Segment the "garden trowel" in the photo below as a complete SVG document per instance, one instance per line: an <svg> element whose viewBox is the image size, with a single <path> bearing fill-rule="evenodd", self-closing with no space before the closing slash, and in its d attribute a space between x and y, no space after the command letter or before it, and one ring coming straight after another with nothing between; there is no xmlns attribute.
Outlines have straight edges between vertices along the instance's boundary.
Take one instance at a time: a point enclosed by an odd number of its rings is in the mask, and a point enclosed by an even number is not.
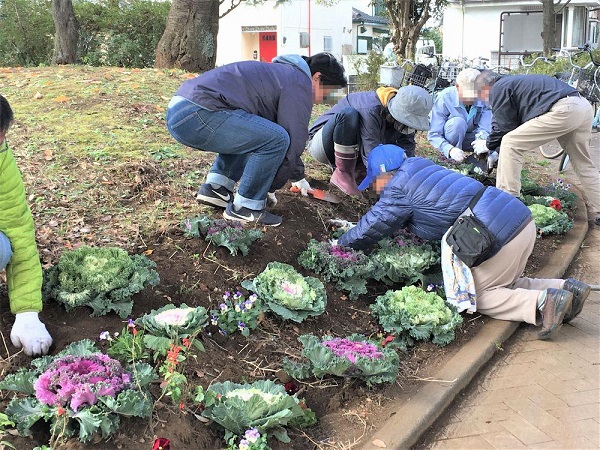
<svg viewBox="0 0 600 450"><path fill-rule="evenodd" d="M322 200L331 203L337 204L341 202L340 198L334 194L328 191L313 188L313 189L307 191L308 194L316 199ZM301 191L299 188L292 186L289 191L296 193L300 193Z"/></svg>
<svg viewBox="0 0 600 450"><path fill-rule="evenodd" d="M465 164L471 164L473 167L468 171L472 174L484 175L488 175L490 171L488 165L487 158L479 158L473 153L467 156L464 161Z"/></svg>

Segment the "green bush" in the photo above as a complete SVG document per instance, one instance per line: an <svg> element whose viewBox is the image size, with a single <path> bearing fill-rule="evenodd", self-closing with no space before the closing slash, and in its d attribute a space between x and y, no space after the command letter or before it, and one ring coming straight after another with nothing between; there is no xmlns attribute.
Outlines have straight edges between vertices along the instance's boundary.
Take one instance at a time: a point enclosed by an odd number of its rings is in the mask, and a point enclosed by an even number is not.
<svg viewBox="0 0 600 450"><path fill-rule="evenodd" d="M50 0L1 0L0 5L0 66L35 66L51 63L54 46L54 25L52 17Z"/></svg>

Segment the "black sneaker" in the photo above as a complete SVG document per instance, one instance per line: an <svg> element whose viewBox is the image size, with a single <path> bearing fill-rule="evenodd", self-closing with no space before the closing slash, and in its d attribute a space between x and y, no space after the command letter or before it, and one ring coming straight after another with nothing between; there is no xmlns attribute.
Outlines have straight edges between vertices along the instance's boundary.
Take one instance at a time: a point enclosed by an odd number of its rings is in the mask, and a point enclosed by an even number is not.
<svg viewBox="0 0 600 450"><path fill-rule="evenodd" d="M220 186L216 189L212 187L210 183L205 183L200 186L196 198L199 202L213 206L221 207L226 208L229 203L233 201L233 193L224 187Z"/></svg>
<svg viewBox="0 0 600 450"><path fill-rule="evenodd" d="M282 217L273 214L263 209L262 211L253 210L243 207L236 211L233 207L233 203L229 203L223 215L225 219L240 221L246 223L250 223L255 222L263 225L275 227L279 226L282 222Z"/></svg>

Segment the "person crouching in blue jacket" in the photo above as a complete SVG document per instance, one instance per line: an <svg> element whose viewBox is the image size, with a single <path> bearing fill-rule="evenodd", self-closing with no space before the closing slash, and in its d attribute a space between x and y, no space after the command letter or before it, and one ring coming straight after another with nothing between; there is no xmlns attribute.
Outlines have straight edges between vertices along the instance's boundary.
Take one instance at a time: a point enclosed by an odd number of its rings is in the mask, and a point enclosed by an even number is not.
<svg viewBox="0 0 600 450"><path fill-rule="evenodd" d="M197 196L197 200L210 205L225 208L224 217L230 220L258 223L269 226L281 225L282 218L265 210L267 199L273 207L277 201L274 192L290 180L301 189L311 189L304 177L304 167L301 158L308 136L308 128L313 102L320 103L333 91L347 84L342 65L330 53L320 53L310 57L295 55L282 55L274 58L272 63L245 61L225 65L206 72L182 84L169 103L167 111L167 126L172 136L179 142L192 148L219 153ZM234 198L233 191L238 181L239 185Z"/></svg>
<svg viewBox="0 0 600 450"><path fill-rule="evenodd" d="M398 88L382 87L374 91L358 92L349 94L318 118L310 128L308 149L314 159L335 169L329 182L346 194L352 196L361 196L355 180L355 171L366 167L367 158L372 149L380 144L395 144L402 147L410 156L414 156L415 142L415 132L419 130L423 131L429 129L429 115L432 105L431 95L424 89L418 86L411 85Z"/></svg>
<svg viewBox="0 0 600 450"><path fill-rule="evenodd" d="M487 187L472 209L473 213L494 235L496 242L491 256L483 262L470 268L453 255L452 250L446 242L446 234L455 221L467 208L470 202L484 187L479 181L438 165L427 159L419 157L406 158L401 148L393 145L381 145L372 150L368 158L367 175L359 187L362 191L371 185L380 197L375 205L338 239L337 245L363 250L370 248L383 238L390 236L397 230L406 227L418 237L429 240L441 240L442 252L442 268L447 300L461 311L478 312L501 320L520 321L542 326L538 338L545 339L553 335L563 323L569 322L579 314L591 289L588 285L573 279L537 279L521 277L536 240L536 228L529 209L520 200L494 187Z"/></svg>

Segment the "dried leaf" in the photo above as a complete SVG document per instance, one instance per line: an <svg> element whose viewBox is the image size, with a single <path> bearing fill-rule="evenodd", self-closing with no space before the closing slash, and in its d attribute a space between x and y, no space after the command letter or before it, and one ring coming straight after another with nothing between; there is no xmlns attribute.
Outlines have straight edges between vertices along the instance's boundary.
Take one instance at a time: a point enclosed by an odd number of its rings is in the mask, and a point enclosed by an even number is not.
<svg viewBox="0 0 600 450"><path fill-rule="evenodd" d="M372 441L372 443L373 445L379 448L387 448L386 444L381 440L380 439L376 439Z"/></svg>
<svg viewBox="0 0 600 450"><path fill-rule="evenodd" d="M48 149L44 150L44 159L48 161L51 161L53 158L53 152L51 149Z"/></svg>
<svg viewBox="0 0 600 450"><path fill-rule="evenodd" d="M148 249L143 252L146 255L150 255L152 254L154 250L152 249Z"/></svg>
<svg viewBox="0 0 600 450"><path fill-rule="evenodd" d="M66 102L70 100L70 98L63 95L62 95L55 98L54 99L55 102L59 102L62 103Z"/></svg>

